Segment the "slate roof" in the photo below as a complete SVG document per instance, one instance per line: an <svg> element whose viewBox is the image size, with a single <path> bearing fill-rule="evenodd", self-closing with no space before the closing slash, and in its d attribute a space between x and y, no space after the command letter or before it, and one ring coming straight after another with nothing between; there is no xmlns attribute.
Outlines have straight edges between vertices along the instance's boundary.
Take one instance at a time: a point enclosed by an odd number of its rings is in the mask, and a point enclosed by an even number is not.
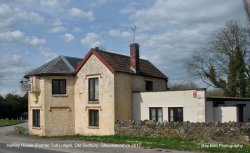
<svg viewBox="0 0 250 153"><path fill-rule="evenodd" d="M115 72L121 72L126 73L135 74L133 71L130 70L130 57L128 56L122 55L104 51L98 50L94 50L114 69ZM151 77L162 78L167 79L167 77L158 69L150 62L148 60L140 59L139 63L140 70L139 68L139 73L135 73L139 75L149 76Z"/></svg>
<svg viewBox="0 0 250 153"><path fill-rule="evenodd" d="M64 56L60 56L39 67L38 68L33 70L25 75L26 79L29 76L50 75L72 75L76 74L81 67L80 63L86 63L83 61L88 59L88 55L90 56L92 53L97 54L107 63L109 64L114 71L115 72L130 73L128 74L140 75L158 78L167 79L167 77L158 69L151 63L148 60L140 59L139 63L140 65L140 69L138 73L134 73L134 72L130 70L130 57L128 56L113 53L99 50L97 49L91 49L91 50L88 54L84 59L77 58Z"/></svg>
<svg viewBox="0 0 250 153"><path fill-rule="evenodd" d="M60 56L56 58L35 69L27 73L24 77L33 76L51 75L71 75L75 74L75 70L77 66L77 64L81 62L82 60L83 59L72 57L64 56Z"/></svg>

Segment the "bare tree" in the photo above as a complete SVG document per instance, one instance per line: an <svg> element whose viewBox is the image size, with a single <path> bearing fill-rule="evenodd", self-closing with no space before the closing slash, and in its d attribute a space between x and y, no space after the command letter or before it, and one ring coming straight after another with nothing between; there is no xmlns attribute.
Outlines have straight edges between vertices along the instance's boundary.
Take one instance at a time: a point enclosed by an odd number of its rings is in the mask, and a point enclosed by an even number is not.
<svg viewBox="0 0 250 153"><path fill-rule="evenodd" d="M250 0L243 0L244 9L247 16L249 23L250 21Z"/></svg>
<svg viewBox="0 0 250 153"><path fill-rule="evenodd" d="M172 90L178 90L193 89L198 88L198 85L192 82L187 82L183 83L172 83L174 84L170 83L168 86L171 91Z"/></svg>
<svg viewBox="0 0 250 153"><path fill-rule="evenodd" d="M250 75L250 71L246 68L248 61L246 49L247 45L248 31L237 22L232 20L227 22L224 27L214 32L210 37L206 45L202 50L195 52L190 60L188 60L186 65L189 72L195 79L201 79L205 83L212 87L221 89L226 96L236 96L245 97L250 95L250 85L249 77Z"/></svg>

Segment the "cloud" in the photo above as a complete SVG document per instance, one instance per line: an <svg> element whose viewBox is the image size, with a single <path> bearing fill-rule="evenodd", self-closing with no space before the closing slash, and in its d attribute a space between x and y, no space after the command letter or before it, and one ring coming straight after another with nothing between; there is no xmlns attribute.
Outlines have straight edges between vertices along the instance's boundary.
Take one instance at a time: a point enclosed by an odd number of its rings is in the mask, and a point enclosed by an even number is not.
<svg viewBox="0 0 250 153"><path fill-rule="evenodd" d="M59 26L63 25L63 21L62 23L61 19L57 18L58 19L54 19L52 22L52 25L55 26Z"/></svg>
<svg viewBox="0 0 250 153"><path fill-rule="evenodd" d="M65 32L66 30L67 29L63 26L57 26L53 27L50 29L49 30L50 33L56 33Z"/></svg>
<svg viewBox="0 0 250 153"><path fill-rule="evenodd" d="M39 39L35 37L34 37L30 39L29 38L29 43L35 46L37 46L45 43L46 42L45 39Z"/></svg>
<svg viewBox="0 0 250 153"><path fill-rule="evenodd" d="M41 6L48 7L53 7L53 8L58 6L59 5L58 0L41 0L40 2Z"/></svg>
<svg viewBox="0 0 250 153"><path fill-rule="evenodd" d="M39 51L45 58L45 59L47 62L58 56L58 54L57 54L50 49L51 48L41 46L39 47Z"/></svg>
<svg viewBox="0 0 250 153"><path fill-rule="evenodd" d="M107 0L91 0L90 2L89 0L87 4L91 6L92 7L100 6L108 2Z"/></svg>
<svg viewBox="0 0 250 153"><path fill-rule="evenodd" d="M6 28L13 26L17 26L16 25L17 22L21 24L23 23L20 21L28 21L31 23L36 24L40 24L44 23L44 17L39 14L36 12L32 11L28 11L18 8L12 8L9 6L5 4L0 4L0 27L1 29Z"/></svg>
<svg viewBox="0 0 250 153"><path fill-rule="evenodd" d="M132 36L131 33L132 32L127 31L123 31L112 29L110 30L109 31L109 35L113 37L120 38L127 38Z"/></svg>
<svg viewBox="0 0 250 153"><path fill-rule="evenodd" d="M40 39L36 37L32 36L28 36L24 33L18 30L14 31L11 32L9 30L8 32L4 32L0 33L0 40L3 41L13 43L23 43L30 44L36 46L38 46L45 43L46 42L45 39Z"/></svg>
<svg viewBox="0 0 250 153"><path fill-rule="evenodd" d="M65 33L64 35L64 39L66 42L70 42L74 40L74 35L73 35L69 33Z"/></svg>
<svg viewBox="0 0 250 153"><path fill-rule="evenodd" d="M17 8L16 8L14 12L15 12L16 15L19 19L28 20L32 23L37 24L42 24L44 21L44 17L43 17L39 14L35 12L31 11L30 12Z"/></svg>
<svg viewBox="0 0 250 153"><path fill-rule="evenodd" d="M189 26L195 24L200 24L211 23L212 20L214 24L215 23L221 23L221 19L226 19L226 20L230 19L234 17L238 17L240 13L239 8L235 6L235 0L230 0L226 1L227 4L225 5L225 1L209 0L205 1L189 0L190 1L182 0L167 1L165 0L157 0L147 8L139 9L132 10L130 17L140 28L142 30L155 30L161 28L165 28L166 25L173 26L181 26L185 29L185 26Z"/></svg>
<svg viewBox="0 0 250 153"><path fill-rule="evenodd" d="M77 27L72 30L75 32L82 32L82 29Z"/></svg>
<svg viewBox="0 0 250 153"><path fill-rule="evenodd" d="M2 88L0 88L0 92L2 95L7 93L11 91L13 92L15 89L15 91L19 91L20 89L19 85L19 81L23 78L24 74L26 71L30 66L24 62L23 57L22 55L12 51L5 51L0 57L0 75L3 77L0 79L0 83Z"/></svg>
<svg viewBox="0 0 250 153"><path fill-rule="evenodd" d="M132 13L136 11L136 8L134 6L130 6L126 8L123 8L122 11L121 9L119 13L123 14L127 14Z"/></svg>
<svg viewBox="0 0 250 153"><path fill-rule="evenodd" d="M92 33L87 33L83 39L81 39L81 43L84 45L88 45L90 48L97 47L101 46L102 42L101 43L100 36L98 34L91 32Z"/></svg>
<svg viewBox="0 0 250 153"><path fill-rule="evenodd" d="M89 20L90 21L94 20L93 12L91 11L86 12L81 10L81 9L73 7L74 8L72 8L69 10L69 14L73 17L78 17Z"/></svg>
<svg viewBox="0 0 250 153"><path fill-rule="evenodd" d="M181 81L189 78L184 66L186 59L190 58L194 51L199 50L205 43L211 33L225 24L226 21L233 19L243 20L244 14L242 3L234 0L221 1L213 0L200 1L194 0L157 0L151 2L145 7L140 7L137 5L131 5L126 8L121 9L120 13L124 13L129 16L131 22L135 25L137 25L136 39L140 44L141 55L145 57L158 67L173 81ZM112 35L121 35L121 33L114 31Z"/></svg>

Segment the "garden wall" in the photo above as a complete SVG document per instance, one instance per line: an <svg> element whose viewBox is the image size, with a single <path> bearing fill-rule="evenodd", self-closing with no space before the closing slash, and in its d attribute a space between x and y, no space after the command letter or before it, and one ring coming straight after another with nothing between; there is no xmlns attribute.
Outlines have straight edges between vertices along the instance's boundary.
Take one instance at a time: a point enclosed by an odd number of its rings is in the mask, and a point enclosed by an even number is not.
<svg viewBox="0 0 250 153"><path fill-rule="evenodd" d="M127 121L121 120L123 121L117 121L115 126L115 130L117 135L123 135L142 136L165 137L179 137L187 139L194 139L207 142L211 142L234 143L249 143L250 129L250 123L239 123L235 122L221 123L216 122L206 123L201 123L179 122L162 122L162 123L145 120L146 121Z"/></svg>

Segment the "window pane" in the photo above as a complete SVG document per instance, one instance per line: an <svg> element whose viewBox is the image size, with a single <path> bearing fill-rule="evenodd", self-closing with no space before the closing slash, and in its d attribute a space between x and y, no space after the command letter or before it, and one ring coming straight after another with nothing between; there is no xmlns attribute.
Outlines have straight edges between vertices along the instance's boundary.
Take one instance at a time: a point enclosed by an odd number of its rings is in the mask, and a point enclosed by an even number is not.
<svg viewBox="0 0 250 153"><path fill-rule="evenodd" d="M169 112L170 116L169 115L170 118L170 122L174 121L174 110L173 109L169 109L170 113Z"/></svg>
<svg viewBox="0 0 250 153"><path fill-rule="evenodd" d="M99 126L99 111L96 110L95 113L95 126Z"/></svg>
<svg viewBox="0 0 250 153"><path fill-rule="evenodd" d="M177 108L177 119L176 120L180 122L184 121L183 120L183 108Z"/></svg>
<svg viewBox="0 0 250 153"><path fill-rule="evenodd" d="M156 118L156 110L153 108L149 109L151 110L150 113L151 113L150 116L151 114L150 120L154 120L155 122Z"/></svg>
<svg viewBox="0 0 250 153"><path fill-rule="evenodd" d="M158 120L156 121L161 122L163 121L163 117L162 108L158 108Z"/></svg>
<svg viewBox="0 0 250 153"><path fill-rule="evenodd" d="M145 87L146 91L152 91L153 89L153 82L151 81L145 81Z"/></svg>
<svg viewBox="0 0 250 153"><path fill-rule="evenodd" d="M52 94L58 94L59 92L59 81L57 80L52 80Z"/></svg>
<svg viewBox="0 0 250 153"><path fill-rule="evenodd" d="M60 94L66 94L66 80L60 80L60 88L59 86L60 90Z"/></svg>
<svg viewBox="0 0 250 153"><path fill-rule="evenodd" d="M93 79L89 79L89 100L94 100L94 80Z"/></svg>
<svg viewBox="0 0 250 153"><path fill-rule="evenodd" d="M99 98L99 82L97 77L95 80L95 99L98 100Z"/></svg>

